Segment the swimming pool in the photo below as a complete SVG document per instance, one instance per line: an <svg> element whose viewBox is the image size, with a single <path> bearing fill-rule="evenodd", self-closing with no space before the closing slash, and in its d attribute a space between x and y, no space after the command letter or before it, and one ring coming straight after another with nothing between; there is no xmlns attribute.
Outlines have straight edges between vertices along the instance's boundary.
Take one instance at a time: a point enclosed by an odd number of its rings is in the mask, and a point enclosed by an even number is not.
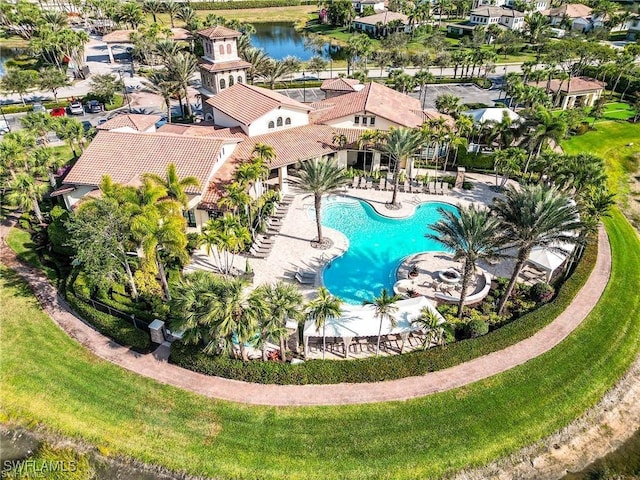
<svg viewBox="0 0 640 480"><path fill-rule="evenodd" d="M441 217L437 208L456 212L457 208L449 204L438 202L423 203L417 206L413 216L400 219L392 219L379 215L367 202L346 198L324 203L322 225L338 230L346 236L349 242L349 248L344 255L331 261L324 270L323 279L325 285L332 294L351 304L361 304L363 300L370 300L380 295L381 288L387 288L392 294L396 271L402 259L409 255L425 251L439 251L444 250L438 243L425 237L430 225L438 221Z"/></svg>

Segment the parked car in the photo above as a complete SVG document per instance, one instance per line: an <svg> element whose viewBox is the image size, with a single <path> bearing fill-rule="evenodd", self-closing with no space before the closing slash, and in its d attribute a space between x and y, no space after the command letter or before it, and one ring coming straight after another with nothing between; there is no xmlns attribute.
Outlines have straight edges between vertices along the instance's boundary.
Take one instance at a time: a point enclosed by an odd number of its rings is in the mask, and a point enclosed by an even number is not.
<svg viewBox="0 0 640 480"><path fill-rule="evenodd" d="M45 107L40 103L34 103L33 106L33 112L38 113L47 113L47 111Z"/></svg>
<svg viewBox="0 0 640 480"><path fill-rule="evenodd" d="M84 113L84 109L80 101L75 101L70 104L68 108L69 109L69 113L73 115L83 115Z"/></svg>
<svg viewBox="0 0 640 480"><path fill-rule="evenodd" d="M10 128L8 124L5 120L0 120L0 134L4 134L10 132Z"/></svg>
<svg viewBox="0 0 640 480"><path fill-rule="evenodd" d="M168 121L166 116L162 116L160 120L159 121L155 123L155 128L157 129L161 127L166 124L167 124Z"/></svg>
<svg viewBox="0 0 640 480"><path fill-rule="evenodd" d="M63 107L57 107L52 109L51 108L50 114L51 116L56 117L61 117L66 115L66 109Z"/></svg>
<svg viewBox="0 0 640 480"><path fill-rule="evenodd" d="M95 100L89 100L86 104L86 110L90 113L99 113L103 111L103 109L102 105L99 101Z"/></svg>
<svg viewBox="0 0 640 480"><path fill-rule="evenodd" d="M107 122L109 120L106 118L100 118L97 120L97 124L98 126L103 124Z"/></svg>
<svg viewBox="0 0 640 480"><path fill-rule="evenodd" d="M296 79L296 81L318 81L319 79L317 76L305 75L306 76L302 76Z"/></svg>
<svg viewBox="0 0 640 480"><path fill-rule="evenodd" d="M93 126L92 125L90 121L82 121L81 123L85 132L89 131Z"/></svg>

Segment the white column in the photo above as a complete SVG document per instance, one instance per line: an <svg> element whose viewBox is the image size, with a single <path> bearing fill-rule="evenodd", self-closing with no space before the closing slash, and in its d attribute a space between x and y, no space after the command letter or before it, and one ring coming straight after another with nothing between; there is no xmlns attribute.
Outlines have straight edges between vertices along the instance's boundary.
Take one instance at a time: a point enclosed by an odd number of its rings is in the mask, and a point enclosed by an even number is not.
<svg viewBox="0 0 640 480"><path fill-rule="evenodd" d="M112 52L111 45L107 44L108 56L109 54L109 60L111 64L115 63L114 57Z"/></svg>
<svg viewBox="0 0 640 480"><path fill-rule="evenodd" d="M562 109L565 110L567 109L569 96L567 95L563 98L562 105Z"/></svg>
<svg viewBox="0 0 640 480"><path fill-rule="evenodd" d="M285 166L278 168L279 184L282 194L284 194L288 193L288 180L287 182L288 175L287 168L288 167Z"/></svg>

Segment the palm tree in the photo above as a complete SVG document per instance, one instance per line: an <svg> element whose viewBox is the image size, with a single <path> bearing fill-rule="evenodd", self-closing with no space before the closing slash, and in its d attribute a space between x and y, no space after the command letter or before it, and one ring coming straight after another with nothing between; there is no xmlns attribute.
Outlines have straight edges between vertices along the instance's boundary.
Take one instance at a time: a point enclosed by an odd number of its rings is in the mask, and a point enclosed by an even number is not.
<svg viewBox="0 0 640 480"><path fill-rule="evenodd" d="M512 186L507 187L504 198L495 199L491 208L500 220L504 236L510 240L511 245L517 249L516 262L513 272L504 294L499 303L498 314L502 315L519 275L533 248L538 247L562 253L566 253L559 245L566 243L576 243L576 238L573 234L581 228L577 207L573 201L553 187L549 188L539 184L521 186L519 190Z"/></svg>
<svg viewBox="0 0 640 480"><path fill-rule="evenodd" d="M442 94L437 97L435 103L436 109L441 113L453 116L456 119L461 109L460 98L454 95L450 94Z"/></svg>
<svg viewBox="0 0 640 480"><path fill-rule="evenodd" d="M439 221L429 227L436 233L429 233L425 236L437 242L448 250L453 252L454 259L463 262L463 270L461 282L461 290L457 315L460 320L463 315L464 305L470 280L476 269L479 260L496 258L504 240L500 235L500 224L497 218L491 214L489 210L477 208L472 205L468 207L460 207L457 212L449 211L439 208L438 212L442 217Z"/></svg>
<svg viewBox="0 0 640 480"><path fill-rule="evenodd" d="M145 0L142 4L142 8L145 13L150 13L153 19L153 23L157 23L157 14L162 12L164 9L163 3L158 0Z"/></svg>
<svg viewBox="0 0 640 480"><path fill-rule="evenodd" d="M19 119L23 128L36 134L42 141L43 145L48 146L48 140L47 135L52 129L52 117L45 113L35 112L33 113L29 113Z"/></svg>
<svg viewBox="0 0 640 480"><path fill-rule="evenodd" d="M286 324L287 320L300 320L303 316L300 307L303 303L303 297L295 285L280 281L264 289L264 297L266 305L266 313L263 319L263 324L271 324L270 330L272 335L276 332L280 333L274 337L279 340L280 348L280 354L282 362L286 362L286 345L287 333ZM279 329L275 328L278 326L282 327Z"/></svg>
<svg viewBox="0 0 640 480"><path fill-rule="evenodd" d="M505 187L510 175L514 172L521 169L526 160L526 153L523 149L515 147L510 147L503 150L499 150L494 156L494 164L496 187L501 189ZM502 179L500 185L498 185L498 175L501 171L502 175Z"/></svg>
<svg viewBox="0 0 640 480"><path fill-rule="evenodd" d="M242 223L238 217L230 213L226 213L222 216L208 221L202 228L201 240L209 255L214 254L220 270L222 274L227 275L231 273L234 265L236 255L245 250L248 245L251 241L251 235L247 227Z"/></svg>
<svg viewBox="0 0 640 480"><path fill-rule="evenodd" d="M188 205L188 197L186 190L191 187L196 188L200 187L200 182L195 176L188 176L181 179L178 175L176 166L174 163L170 163L167 168L165 178L155 174L147 173L143 174L143 179L148 179L165 189L168 197L169 198L178 202L185 209Z"/></svg>
<svg viewBox="0 0 640 480"><path fill-rule="evenodd" d="M363 305L372 305L375 310L375 316L379 318L379 330L376 351L376 356L379 355L380 342L381 338L382 324L385 319L389 320L392 328L395 328L396 322L394 315L397 311L397 306L395 304L401 297L394 295L389 295L387 289L383 288L379 297L375 297L372 301L363 301Z"/></svg>
<svg viewBox="0 0 640 480"><path fill-rule="evenodd" d="M268 55L261 49L255 48L249 48L241 57L251 65L246 72L248 82L253 85L255 78L262 76L265 67L269 59Z"/></svg>
<svg viewBox="0 0 640 480"><path fill-rule="evenodd" d="M173 0L167 0L163 2L163 10L169 14L170 18L171 28L175 28L175 18L180 11L181 5Z"/></svg>
<svg viewBox="0 0 640 480"><path fill-rule="evenodd" d="M265 82L269 84L271 90L275 89L275 84L280 78L296 71L299 67L292 62L286 59L282 60L267 59L258 74L263 78Z"/></svg>
<svg viewBox="0 0 640 480"><path fill-rule="evenodd" d="M445 321L438 315L436 311L426 307L425 307L420 311L420 316L411 322L412 324L425 333L422 347L426 349L430 348L432 344L441 345L445 344L448 336L453 336L454 332L451 324Z"/></svg>
<svg viewBox="0 0 640 480"><path fill-rule="evenodd" d="M257 332L260 318L264 317L266 310L265 302L259 289L249 291L241 278L226 278L223 287L212 307L211 312L213 319L213 324L218 336L223 340L227 350L233 349L233 338L235 333L241 357L244 362L248 361L245 343L253 341Z"/></svg>
<svg viewBox="0 0 640 480"><path fill-rule="evenodd" d="M426 86L430 83L434 81L434 76L427 70L420 70L414 75L414 79L416 83L420 86L420 93L419 98L422 97L422 107L424 110L426 99Z"/></svg>
<svg viewBox="0 0 640 480"><path fill-rule="evenodd" d="M171 100L180 93L180 87L175 81L169 80L165 72L155 72L150 75L150 82L143 82L146 88L152 92L162 97L167 111L167 119L170 124L172 120L171 109Z"/></svg>
<svg viewBox="0 0 640 480"><path fill-rule="evenodd" d="M321 161L314 159L303 163L299 172L299 178L291 178L292 182L303 191L314 195L314 200L316 221L318 237L315 241L321 246L326 246L322 233L321 217L322 211L322 199L323 195L335 193L346 186L350 180L345 170L332 161Z"/></svg>
<svg viewBox="0 0 640 480"><path fill-rule="evenodd" d="M234 215L236 215L241 207L245 207L250 203L251 199L250 195L248 194L246 185L237 182L233 182L225 188L225 195L217 201L219 207L231 210Z"/></svg>
<svg viewBox="0 0 640 480"><path fill-rule="evenodd" d="M565 136L567 129L566 123L562 117L555 116L551 111L543 107L539 107L530 121L535 127L529 132L527 142L531 150L524 168L524 173L527 173L532 154L535 148L535 158L539 157L543 147L553 140L557 144Z"/></svg>
<svg viewBox="0 0 640 480"><path fill-rule="evenodd" d="M401 169L406 168L406 164L410 156L415 153L422 143L422 136L420 131L415 129L401 128L392 128L388 133L382 148L382 152L387 153L394 163L394 170L393 179L394 185L391 203L392 208L398 208L397 195L400 173Z"/></svg>
<svg viewBox="0 0 640 480"><path fill-rule="evenodd" d="M366 172L366 157L367 149L376 146L383 137L383 133L378 130L365 130L360 136L357 141L358 148L363 149L365 153L364 158L363 171ZM373 169L373 161L370 168Z"/></svg>
<svg viewBox="0 0 640 480"><path fill-rule="evenodd" d="M314 321L316 329L322 328L323 344L323 359L325 358L326 346L326 322L331 319L341 316L341 307L343 303L342 299L334 296L324 287L318 288L318 296L314 299L310 301L305 310L307 316L310 320Z"/></svg>
<svg viewBox="0 0 640 480"><path fill-rule="evenodd" d="M10 181L8 186L9 190L5 198L9 204L16 206L26 211L33 211L39 223L43 223L44 220L39 203L48 189L47 185L41 182L30 171L22 171L17 174L15 178Z"/></svg>
<svg viewBox="0 0 640 480"><path fill-rule="evenodd" d="M196 57L192 54L188 52L181 52L176 55L168 59L166 65L169 78L180 86L180 89L186 100L185 109L183 113L186 117L191 117L191 108L188 96L188 85L191 78L197 69L198 62Z"/></svg>

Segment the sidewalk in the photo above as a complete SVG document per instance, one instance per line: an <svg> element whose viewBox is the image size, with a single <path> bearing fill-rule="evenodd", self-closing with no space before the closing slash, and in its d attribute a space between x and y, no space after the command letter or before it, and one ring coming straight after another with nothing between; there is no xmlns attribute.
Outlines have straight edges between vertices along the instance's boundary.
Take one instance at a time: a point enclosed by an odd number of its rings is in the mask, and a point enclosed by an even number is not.
<svg viewBox="0 0 640 480"><path fill-rule="evenodd" d="M63 330L97 356L131 371L163 383L188 390L214 399L250 404L279 406L330 405L356 404L406 400L456 388L496 375L528 361L546 352L561 342L586 318L598 301L607 284L611 270L611 254L608 239L604 227L600 227L598 237L599 246L596 265L586 283L565 311L550 324L529 338L507 348L450 368L420 376L375 383L318 385L262 385L203 375L166 363L166 347L160 346L153 354L141 355L119 345L99 333L75 315L53 286L40 271L20 263L3 240L9 228L2 226L0 233L2 244L1 258L3 263L16 271L31 287L43 308Z"/></svg>

